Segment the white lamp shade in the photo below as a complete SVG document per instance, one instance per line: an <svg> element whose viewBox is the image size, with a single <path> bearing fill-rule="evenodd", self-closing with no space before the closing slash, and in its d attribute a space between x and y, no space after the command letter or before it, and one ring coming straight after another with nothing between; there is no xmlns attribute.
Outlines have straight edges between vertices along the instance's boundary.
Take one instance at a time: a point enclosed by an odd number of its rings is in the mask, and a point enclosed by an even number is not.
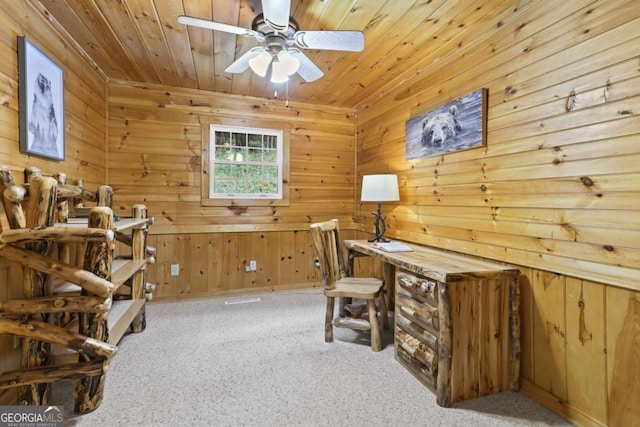
<svg viewBox="0 0 640 427"><path fill-rule="evenodd" d="M249 65L254 72L261 77L265 77L269 66L272 60L271 54L267 51L263 51L263 52L249 60Z"/></svg>
<svg viewBox="0 0 640 427"><path fill-rule="evenodd" d="M298 70L300 63L298 59L286 51L282 50L278 54L277 62L275 59L272 64L272 74L271 81L275 83L279 83L287 81L289 76L293 74Z"/></svg>
<svg viewBox="0 0 640 427"><path fill-rule="evenodd" d="M399 192L397 175L391 174L379 174L375 175L367 175L363 176L362 186L361 201L372 202L399 201Z"/></svg>

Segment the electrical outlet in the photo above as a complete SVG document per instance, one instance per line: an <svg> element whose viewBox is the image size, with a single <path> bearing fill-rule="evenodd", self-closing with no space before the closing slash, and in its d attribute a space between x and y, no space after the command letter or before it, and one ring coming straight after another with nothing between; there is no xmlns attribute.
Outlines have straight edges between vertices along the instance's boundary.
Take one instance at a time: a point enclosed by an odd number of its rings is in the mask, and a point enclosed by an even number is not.
<svg viewBox="0 0 640 427"><path fill-rule="evenodd" d="M170 268L170 272L171 276L178 276L179 274L180 269L179 264L171 264Z"/></svg>
<svg viewBox="0 0 640 427"><path fill-rule="evenodd" d="M250 272L252 271L250 265L245 265L245 270L246 272Z"/></svg>
<svg viewBox="0 0 640 427"><path fill-rule="evenodd" d="M249 264L250 270L251 271L256 271L257 269L257 262L255 260L251 260Z"/></svg>

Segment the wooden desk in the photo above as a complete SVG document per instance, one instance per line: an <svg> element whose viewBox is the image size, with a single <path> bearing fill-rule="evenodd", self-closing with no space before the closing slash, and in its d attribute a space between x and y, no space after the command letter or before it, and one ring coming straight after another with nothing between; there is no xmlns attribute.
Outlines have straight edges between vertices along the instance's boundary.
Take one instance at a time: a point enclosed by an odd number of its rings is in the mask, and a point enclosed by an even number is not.
<svg viewBox="0 0 640 427"><path fill-rule="evenodd" d="M424 384L436 391L438 405L448 407L455 402L507 390L519 390L520 331L518 269L500 264L409 243L414 251L391 253L372 248L367 240L347 240L343 242L347 250L349 271L353 273L353 259L357 256L373 256L385 262L385 283L395 283L395 313L394 342L396 359Z"/></svg>

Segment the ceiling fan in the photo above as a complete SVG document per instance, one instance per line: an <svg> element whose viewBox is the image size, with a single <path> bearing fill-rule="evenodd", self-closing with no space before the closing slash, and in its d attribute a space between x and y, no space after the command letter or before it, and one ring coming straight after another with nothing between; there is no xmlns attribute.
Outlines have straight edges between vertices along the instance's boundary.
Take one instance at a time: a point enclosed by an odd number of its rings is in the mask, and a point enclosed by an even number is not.
<svg viewBox="0 0 640 427"><path fill-rule="evenodd" d="M290 15L290 0L262 0L263 12L255 17L250 29L183 15L178 17L178 23L256 38L262 45L249 50L224 70L229 73L242 73L249 68L262 77L266 76L274 83L286 82L295 73L308 82L316 80L323 76L323 72L299 49L339 50L344 51L361 51L364 47L364 34L360 31L300 31L297 23Z"/></svg>

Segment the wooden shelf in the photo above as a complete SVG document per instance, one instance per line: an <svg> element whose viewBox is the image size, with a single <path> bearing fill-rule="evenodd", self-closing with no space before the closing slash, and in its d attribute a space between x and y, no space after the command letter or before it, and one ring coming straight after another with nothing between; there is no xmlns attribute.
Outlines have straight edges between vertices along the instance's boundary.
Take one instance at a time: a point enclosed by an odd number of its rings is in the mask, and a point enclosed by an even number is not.
<svg viewBox="0 0 640 427"><path fill-rule="evenodd" d="M134 300L124 300L114 301L111 309L109 313L108 323L109 333L108 343L116 345L128 329L132 321L145 304L145 299L136 299Z"/></svg>
<svg viewBox="0 0 640 427"><path fill-rule="evenodd" d="M111 282L115 285L114 293L134 274L146 266L146 260L144 259L137 260L127 259L114 259L112 262L112 267ZM52 280L51 293L54 295L68 294L69 295L80 295L82 287L69 282L58 280Z"/></svg>
<svg viewBox="0 0 640 427"><path fill-rule="evenodd" d="M113 230L118 232L125 231L129 229L138 228L145 225L150 223L151 218L122 218L119 220L114 222ZM87 223L88 222L84 221L80 223L55 223L56 226L64 227L85 228L87 227Z"/></svg>
<svg viewBox="0 0 640 427"><path fill-rule="evenodd" d="M124 299L118 299L113 301L111 309L109 310L107 326L109 331L108 344L117 344L145 304L146 298L136 298L131 289L124 293L119 293L120 297L124 295ZM111 265L111 282L114 286L114 296L121 286L139 274L143 274L148 259L134 259L130 256L121 258L113 257ZM153 221L149 218L122 218L114 223L113 231L122 232L143 229ZM54 295L68 294L73 295L80 295L83 288L75 284L59 280L53 280L50 292ZM56 225L76 228L87 227L86 223L60 223ZM62 356L66 360L68 356Z"/></svg>
<svg viewBox="0 0 640 427"><path fill-rule="evenodd" d="M146 323L144 306L154 287L146 282L146 264L154 261L155 249L146 246L148 225L153 224L153 218L148 218L146 205L140 204L132 205L132 218L115 218L112 208L113 190L108 185L101 185L95 193L79 185L66 185L66 175L60 173L56 178L44 176L36 167L25 170L25 182L29 185L30 201L24 204L25 188L16 184L7 166L0 168L0 196L11 230L2 233L2 262L14 262L23 267L23 293L26 297L3 302L3 313L11 314L3 319L0 332L26 339L22 356L22 366L30 367L8 372L9 386L18 388L18 399L22 405L46 405L51 383L63 379L75 379L75 410L79 413L89 412L97 408L103 397L104 378L111 358L117 351L116 345L126 332L139 333L145 329ZM67 223L69 202L77 206L85 200L92 202L96 206L84 208L90 217ZM39 314L52 313L48 322L43 322ZM52 360L41 355L50 352L46 343L51 343ZM60 223L50 225L50 218L60 218ZM116 248L126 253L121 257L115 257Z"/></svg>
<svg viewBox="0 0 640 427"><path fill-rule="evenodd" d="M133 218L122 218L118 221L114 222L114 227L115 231L124 231L129 229L138 228L145 225L150 223L151 219L149 218L143 218L139 219Z"/></svg>
<svg viewBox="0 0 640 427"><path fill-rule="evenodd" d="M133 320L138 313L145 304L145 300L136 299L138 300L124 300L114 301L111 309L109 312L109 316L107 324L109 329L109 336L108 343L115 345L118 343L127 331ZM52 351L57 364L69 364L77 362L77 352L69 349L58 346L53 346ZM78 324L76 319L68 326L73 329L77 329Z"/></svg>
<svg viewBox="0 0 640 427"><path fill-rule="evenodd" d="M113 267L111 280L114 285L116 290L129 279L132 275L140 270L145 267L146 263L146 259L132 260L123 260L119 259L117 260L113 260Z"/></svg>

